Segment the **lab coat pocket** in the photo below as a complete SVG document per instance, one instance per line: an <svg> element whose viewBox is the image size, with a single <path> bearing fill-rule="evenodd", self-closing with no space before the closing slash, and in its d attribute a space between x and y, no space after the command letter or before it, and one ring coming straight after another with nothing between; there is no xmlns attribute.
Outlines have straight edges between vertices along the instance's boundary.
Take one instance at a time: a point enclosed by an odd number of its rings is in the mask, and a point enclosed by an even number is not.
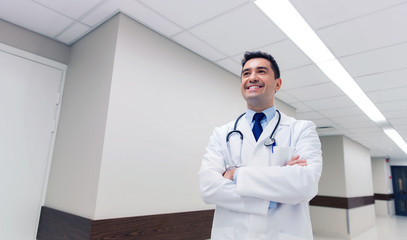
<svg viewBox="0 0 407 240"><path fill-rule="evenodd" d="M294 150L294 148L289 146L277 146L276 148L275 146L273 157L270 165L275 166L283 166L292 158Z"/></svg>

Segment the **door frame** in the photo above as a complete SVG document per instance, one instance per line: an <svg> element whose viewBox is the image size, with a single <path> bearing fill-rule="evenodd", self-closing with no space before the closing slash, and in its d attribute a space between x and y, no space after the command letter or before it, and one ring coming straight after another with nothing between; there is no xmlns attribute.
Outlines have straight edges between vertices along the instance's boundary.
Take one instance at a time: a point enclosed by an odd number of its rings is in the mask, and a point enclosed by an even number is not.
<svg viewBox="0 0 407 240"><path fill-rule="evenodd" d="M57 128L59 120L63 90L64 87L67 68L67 65L44 57L10 46L2 43L0 43L0 51L6 53L34 62L53 68L57 69L61 71L61 76L59 90L59 94L54 119L55 119L54 126L51 137L51 143L48 150L48 156L46 160L47 164L43 183L40 204L38 207L38 214L37 225L36 229L38 229L39 219L41 211L41 207L45 204L46 193L47 189L52 160L55 143ZM36 231L34 236L36 236Z"/></svg>

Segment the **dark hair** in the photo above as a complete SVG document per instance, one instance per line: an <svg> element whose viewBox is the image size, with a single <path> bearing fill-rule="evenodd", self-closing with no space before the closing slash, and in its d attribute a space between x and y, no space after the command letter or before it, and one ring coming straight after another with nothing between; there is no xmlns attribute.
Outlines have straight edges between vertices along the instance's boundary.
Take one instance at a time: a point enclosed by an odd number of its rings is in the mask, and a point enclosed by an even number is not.
<svg viewBox="0 0 407 240"><path fill-rule="evenodd" d="M242 61L242 69L248 60L249 61L251 59L258 58L262 58L267 59L270 63L271 67L274 72L275 76L276 79L280 78L280 72L279 67L275 59L269 54L264 52L258 51L246 51L244 54Z"/></svg>

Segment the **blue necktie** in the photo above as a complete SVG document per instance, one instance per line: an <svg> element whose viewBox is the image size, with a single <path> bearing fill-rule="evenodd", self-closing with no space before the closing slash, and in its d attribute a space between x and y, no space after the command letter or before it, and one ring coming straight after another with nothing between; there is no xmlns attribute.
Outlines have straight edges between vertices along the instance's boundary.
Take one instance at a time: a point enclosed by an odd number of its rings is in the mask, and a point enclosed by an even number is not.
<svg viewBox="0 0 407 240"><path fill-rule="evenodd" d="M253 131L254 136L256 140L257 141L263 130L263 129L260 122L264 117L266 115L262 112L260 113L255 113L253 117L254 123L252 131Z"/></svg>

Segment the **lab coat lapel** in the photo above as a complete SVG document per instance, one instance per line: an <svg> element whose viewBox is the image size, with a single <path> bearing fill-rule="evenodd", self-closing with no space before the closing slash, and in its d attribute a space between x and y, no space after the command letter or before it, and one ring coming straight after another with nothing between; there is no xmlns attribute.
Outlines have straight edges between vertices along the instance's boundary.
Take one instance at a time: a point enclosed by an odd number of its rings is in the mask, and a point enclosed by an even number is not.
<svg viewBox="0 0 407 240"><path fill-rule="evenodd" d="M256 141L253 134L252 129L251 129L249 124L247 120L243 118L239 123L238 129L243 133L244 139L243 143L247 142L251 144L254 148L256 145Z"/></svg>
<svg viewBox="0 0 407 240"><path fill-rule="evenodd" d="M272 119L267 125L265 129L264 129L257 142L257 143L261 143L262 142L266 139L269 138L277 123L279 115L278 117L278 114L280 113L276 113L274 117ZM279 125L277 129L276 128L276 133L277 133L280 127ZM253 138L254 140L254 137Z"/></svg>

